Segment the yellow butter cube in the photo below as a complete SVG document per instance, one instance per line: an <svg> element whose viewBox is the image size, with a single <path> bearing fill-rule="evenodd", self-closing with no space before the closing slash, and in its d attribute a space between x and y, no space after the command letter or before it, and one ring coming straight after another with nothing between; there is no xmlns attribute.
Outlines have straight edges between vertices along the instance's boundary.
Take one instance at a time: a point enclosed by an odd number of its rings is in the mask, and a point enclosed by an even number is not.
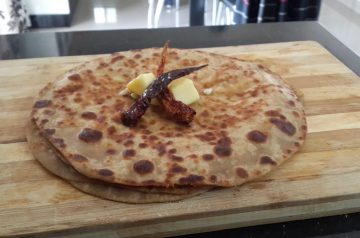
<svg viewBox="0 0 360 238"><path fill-rule="evenodd" d="M140 96L145 90L156 78L154 74L152 73L143 73L145 74L141 74L137 77L131 81L127 84L127 89L132 93L134 93Z"/></svg>
<svg viewBox="0 0 360 238"><path fill-rule="evenodd" d="M182 77L184 78L177 79L171 82L168 86L169 91L171 92L175 99L184 103L185 104L189 105L199 100L200 97L197 90L194 85L193 81L191 79Z"/></svg>
<svg viewBox="0 0 360 238"><path fill-rule="evenodd" d="M140 96L135 93L131 93L130 95L133 99L137 100L139 97Z"/></svg>

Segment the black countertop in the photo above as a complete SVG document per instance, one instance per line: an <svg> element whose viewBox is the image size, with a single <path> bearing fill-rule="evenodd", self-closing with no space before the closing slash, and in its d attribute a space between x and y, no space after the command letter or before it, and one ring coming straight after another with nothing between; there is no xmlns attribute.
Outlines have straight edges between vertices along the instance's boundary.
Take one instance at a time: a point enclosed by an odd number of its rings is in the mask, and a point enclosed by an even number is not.
<svg viewBox="0 0 360 238"><path fill-rule="evenodd" d="M360 238L360 213L355 213L353 214L347 214L339 216L334 216L312 219L288 222L246 227L242 228L219 231L196 234L189 235L178 237L179 238L217 238L221 237L232 238Z"/></svg>
<svg viewBox="0 0 360 238"><path fill-rule="evenodd" d="M95 31L51 33L27 33L18 35L0 36L0 59L14 59L61 56L111 53L117 51L158 46L162 46L165 40L170 39L172 47L187 48L193 48L238 45L307 40L317 41L357 74L360 75L360 58L328 32L317 22L288 22L282 23L249 24L238 26L197 27L129 30L117 30ZM318 237L329 238L360 237L360 213L353 214L272 224L227 230L207 233L188 235L182 237L230 237L277 238Z"/></svg>
<svg viewBox="0 0 360 238"><path fill-rule="evenodd" d="M360 58L328 32L317 22L287 22L285 23L275 23L249 24L238 26L222 26L204 27L204 26L180 28L146 29L126 30L113 30L95 31L46 33L32 32L16 35L0 36L0 59L11 59L45 57L110 53L117 51L158 46L162 46L165 40L171 40L171 47L186 48L193 48L238 45L279 42L309 40L317 41L325 47L346 65L360 76Z"/></svg>

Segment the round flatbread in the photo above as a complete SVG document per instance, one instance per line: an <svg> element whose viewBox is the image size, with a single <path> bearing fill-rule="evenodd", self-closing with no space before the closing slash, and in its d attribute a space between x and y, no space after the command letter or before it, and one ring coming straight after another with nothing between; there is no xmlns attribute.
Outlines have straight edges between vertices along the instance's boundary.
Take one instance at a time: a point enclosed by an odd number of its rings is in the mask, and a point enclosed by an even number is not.
<svg viewBox="0 0 360 238"><path fill-rule="evenodd" d="M70 166L61 161L60 156L51 146L49 142L42 136L33 122L29 122L27 126L27 139L31 152L42 165L48 170L54 174L66 180L76 188L87 193L103 198L115 201L130 203L143 203L164 202L175 201L194 196L209 190L211 188L196 188L192 187L180 188L168 188L170 189L151 187L129 187L106 183L85 177L79 173Z"/></svg>
<svg viewBox="0 0 360 238"><path fill-rule="evenodd" d="M304 142L307 128L303 106L294 92L279 76L259 65L220 55L198 51L174 49L169 50L165 71L208 63L208 67L188 76L192 79L201 95L200 101L190 106L198 112L194 121L188 126L177 124L166 117L159 106L151 106L135 128L124 127L119 119L120 113L130 107L134 100L118 94L125 88L127 83L141 73L156 71L160 58L161 49L153 49L140 50L116 53L84 64L70 71L43 89L36 99L33 107L32 116L40 130L63 156L66 161L79 172L85 176L110 182L132 186L161 186L165 187L181 185L201 186L205 185L222 186L234 186L267 173L297 152ZM208 87L214 91L209 96L202 93Z"/></svg>

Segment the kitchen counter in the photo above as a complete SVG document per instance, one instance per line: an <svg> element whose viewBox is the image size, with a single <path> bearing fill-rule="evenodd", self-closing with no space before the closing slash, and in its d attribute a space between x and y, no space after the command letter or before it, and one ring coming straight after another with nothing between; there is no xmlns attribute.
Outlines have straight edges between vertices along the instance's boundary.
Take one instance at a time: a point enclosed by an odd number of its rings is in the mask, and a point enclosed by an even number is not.
<svg viewBox="0 0 360 238"><path fill-rule="evenodd" d="M318 22L285 22L279 23L249 24L238 26L206 26L175 28L149 29L123 30L90 31L74 32L46 32L40 33L36 32L32 32L16 35L0 36L0 59L16 59L61 56L98 54L109 53L131 49L161 46L166 40L170 40L172 47L185 48L193 48L240 45L281 42L309 40L317 41L327 49L341 61L360 76L360 58L326 30Z"/></svg>

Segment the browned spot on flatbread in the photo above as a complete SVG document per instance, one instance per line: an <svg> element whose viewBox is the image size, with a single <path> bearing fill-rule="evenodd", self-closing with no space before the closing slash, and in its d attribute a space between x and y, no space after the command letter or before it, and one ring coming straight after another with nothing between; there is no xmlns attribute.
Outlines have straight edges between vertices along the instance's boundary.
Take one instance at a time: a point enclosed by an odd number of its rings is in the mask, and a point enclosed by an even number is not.
<svg viewBox="0 0 360 238"><path fill-rule="evenodd" d="M89 160L84 156L79 154L73 154L71 155L70 156L71 159L76 161L79 162L84 162Z"/></svg>
<svg viewBox="0 0 360 238"><path fill-rule="evenodd" d="M154 150L155 148L158 152L158 156L162 156L166 154L167 150L166 149L166 145L162 144L158 144L154 146Z"/></svg>
<svg viewBox="0 0 360 238"><path fill-rule="evenodd" d="M268 110L270 111L266 111L265 114L267 116L273 117L277 117L281 114L277 111L275 110Z"/></svg>
<svg viewBox="0 0 360 238"><path fill-rule="evenodd" d="M210 154L206 154L202 155L202 157L205 161L209 161L214 159L214 155Z"/></svg>
<svg viewBox="0 0 360 238"><path fill-rule="evenodd" d="M295 105L294 101L290 100L289 99L288 104L293 107L295 106Z"/></svg>
<svg viewBox="0 0 360 238"><path fill-rule="evenodd" d="M132 140L127 140L124 142L124 146L128 147L133 145L134 143L134 141Z"/></svg>
<svg viewBox="0 0 360 238"><path fill-rule="evenodd" d="M48 122L50 121L47 119L43 119L40 121L40 125L43 125L47 123Z"/></svg>
<svg viewBox="0 0 360 238"><path fill-rule="evenodd" d="M199 134L195 135L197 138L204 142L210 142L216 140L216 138L214 134L215 133L210 132L207 132L203 134Z"/></svg>
<svg viewBox="0 0 360 238"><path fill-rule="evenodd" d="M134 157L136 155L136 151L133 149L126 149L128 150L124 150L123 153L123 157Z"/></svg>
<svg viewBox="0 0 360 238"><path fill-rule="evenodd" d="M251 91L250 90L250 95L253 97L257 97L259 92L256 88L255 90Z"/></svg>
<svg viewBox="0 0 360 238"><path fill-rule="evenodd" d="M198 156L195 154L191 154L189 157L193 159L196 159Z"/></svg>
<svg viewBox="0 0 360 238"><path fill-rule="evenodd" d="M98 105L100 105L104 103L105 101L105 99L103 98L98 98L94 100Z"/></svg>
<svg viewBox="0 0 360 238"><path fill-rule="evenodd" d="M294 116L299 117L300 117L299 113L295 111L292 112Z"/></svg>
<svg viewBox="0 0 360 238"><path fill-rule="evenodd" d="M108 64L104 62L100 62L100 63L97 68L98 69L103 69L109 66Z"/></svg>
<svg viewBox="0 0 360 238"><path fill-rule="evenodd" d="M251 141L252 142L258 143L262 143L266 142L267 138L267 135L266 135L262 132L258 130L254 130L250 132L247 135L247 139Z"/></svg>
<svg viewBox="0 0 360 238"><path fill-rule="evenodd" d="M215 175L211 175L209 179L210 181L214 183L215 182L217 181L217 176Z"/></svg>
<svg viewBox="0 0 360 238"><path fill-rule="evenodd" d="M201 112L199 116L205 117L209 117L210 115L209 111L207 110L203 110L205 111Z"/></svg>
<svg viewBox="0 0 360 238"><path fill-rule="evenodd" d="M46 135L52 135L57 131L54 129L45 129L44 131Z"/></svg>
<svg viewBox="0 0 360 238"><path fill-rule="evenodd" d="M93 112L83 112L81 115L82 118L90 120L93 120L97 118L97 115Z"/></svg>
<svg viewBox="0 0 360 238"><path fill-rule="evenodd" d="M152 136L149 136L149 140L152 141L158 140L158 137L154 135L150 135Z"/></svg>
<svg viewBox="0 0 360 238"><path fill-rule="evenodd" d="M240 167L236 169L236 174L241 178L247 178L249 177L248 172L244 169Z"/></svg>
<svg viewBox="0 0 360 238"><path fill-rule="evenodd" d="M121 115L119 114L118 114L112 117L112 119L113 121L119 124L123 124L122 123Z"/></svg>
<svg viewBox="0 0 360 238"><path fill-rule="evenodd" d="M187 171L187 169L178 165L179 164L173 164L172 167L171 167L169 172L176 174L177 173L183 173Z"/></svg>
<svg viewBox="0 0 360 238"><path fill-rule="evenodd" d="M280 130L284 133L289 136L293 136L296 132L296 128L293 125L293 124L287 121L275 118L271 118L270 121L273 124Z"/></svg>
<svg viewBox="0 0 360 238"><path fill-rule="evenodd" d="M260 164L266 165L267 164L275 166L276 164L276 162L269 156L262 156L260 159Z"/></svg>
<svg viewBox="0 0 360 238"><path fill-rule="evenodd" d="M82 102L82 98L80 97L75 97L74 100L74 102L78 103Z"/></svg>
<svg viewBox="0 0 360 238"><path fill-rule="evenodd" d="M80 75L76 73L77 74L73 74L69 76L68 75L68 79L71 81L80 81L81 80L81 76Z"/></svg>
<svg viewBox="0 0 360 238"><path fill-rule="evenodd" d="M231 144L232 142L230 138L228 137L224 137L220 139L219 139L215 147L214 146L214 151L218 156L223 157L227 157L231 155L232 151Z"/></svg>
<svg viewBox="0 0 360 238"><path fill-rule="evenodd" d="M82 87L83 89L83 85L81 84L69 84L60 89L53 91L56 93L61 94L68 93L70 94L75 92L81 89Z"/></svg>
<svg viewBox="0 0 360 238"><path fill-rule="evenodd" d="M133 59L129 59L123 64L127 67L133 68L137 66L137 64Z"/></svg>
<svg viewBox="0 0 360 238"><path fill-rule="evenodd" d="M101 140L102 136L102 132L100 131L88 128L86 128L82 130L78 136L79 139L85 142L96 142L100 140Z"/></svg>
<svg viewBox="0 0 360 238"><path fill-rule="evenodd" d="M110 135L114 134L116 132L116 128L113 126L111 126L107 128L107 133Z"/></svg>
<svg viewBox="0 0 360 238"><path fill-rule="evenodd" d="M170 155L170 159L174 161L180 162L184 160L183 157L175 155Z"/></svg>
<svg viewBox="0 0 360 238"><path fill-rule="evenodd" d="M199 183L203 181L204 179L204 177L202 176L190 174L189 176L180 178L179 181L180 184L187 184L191 185Z"/></svg>
<svg viewBox="0 0 360 238"><path fill-rule="evenodd" d="M142 130L142 132L144 135L148 135L152 133L150 130L146 129Z"/></svg>
<svg viewBox="0 0 360 238"><path fill-rule="evenodd" d="M154 170L154 166L153 163L148 160L141 160L134 163L134 164L133 168L135 172L141 175L147 174L152 172Z"/></svg>
<svg viewBox="0 0 360 238"><path fill-rule="evenodd" d="M106 152L107 154L112 155L116 154L118 152L114 149L110 148L111 149L107 149Z"/></svg>
<svg viewBox="0 0 360 238"><path fill-rule="evenodd" d="M106 177L112 176L114 174L113 171L112 171L108 169L101 169L98 171L99 175Z"/></svg>
<svg viewBox="0 0 360 238"><path fill-rule="evenodd" d="M42 108L47 107L52 104L51 100L40 100L35 102L33 107L36 108Z"/></svg>
<svg viewBox="0 0 360 238"><path fill-rule="evenodd" d="M117 61L124 59L124 56L122 55L118 55L116 56L111 59L111 63L115 63Z"/></svg>
<svg viewBox="0 0 360 238"><path fill-rule="evenodd" d="M139 147L142 148L146 148L149 146L145 143L139 143Z"/></svg>

